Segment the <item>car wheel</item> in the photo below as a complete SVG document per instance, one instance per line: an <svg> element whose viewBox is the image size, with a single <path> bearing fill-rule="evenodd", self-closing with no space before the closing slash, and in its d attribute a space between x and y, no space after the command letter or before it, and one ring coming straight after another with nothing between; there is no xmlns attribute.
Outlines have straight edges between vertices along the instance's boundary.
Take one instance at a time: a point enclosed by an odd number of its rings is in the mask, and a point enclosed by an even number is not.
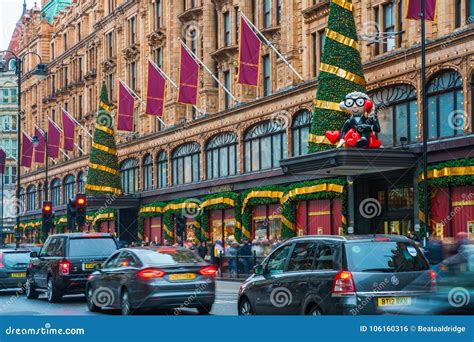
<svg viewBox="0 0 474 342"><path fill-rule="evenodd" d="M212 305L204 305L199 307L198 306L198 311L200 315L209 315L212 309Z"/></svg>
<svg viewBox="0 0 474 342"><path fill-rule="evenodd" d="M90 285L87 289L86 294L87 305L90 312L96 312L100 310L101 308L94 303L93 296L93 290L91 286Z"/></svg>
<svg viewBox="0 0 474 342"><path fill-rule="evenodd" d="M253 309L250 302L247 298L243 298L239 305L238 315L243 316L254 315Z"/></svg>
<svg viewBox="0 0 474 342"><path fill-rule="evenodd" d="M121 309L122 315L131 315L133 310L131 304L129 295L127 290L125 288L122 293L121 300Z"/></svg>
<svg viewBox="0 0 474 342"><path fill-rule="evenodd" d="M47 283L47 296L48 302L52 303L56 303L60 301L62 297L61 293L59 291L55 285L53 281L52 277L49 277Z"/></svg>
<svg viewBox="0 0 474 342"><path fill-rule="evenodd" d="M308 315L316 316L320 316L323 315L323 314L320 308L316 306L314 306L308 311Z"/></svg>
<svg viewBox="0 0 474 342"><path fill-rule="evenodd" d="M39 295L39 292L37 291L32 279L31 276L28 276L26 281L25 286L26 297L29 299L37 299Z"/></svg>

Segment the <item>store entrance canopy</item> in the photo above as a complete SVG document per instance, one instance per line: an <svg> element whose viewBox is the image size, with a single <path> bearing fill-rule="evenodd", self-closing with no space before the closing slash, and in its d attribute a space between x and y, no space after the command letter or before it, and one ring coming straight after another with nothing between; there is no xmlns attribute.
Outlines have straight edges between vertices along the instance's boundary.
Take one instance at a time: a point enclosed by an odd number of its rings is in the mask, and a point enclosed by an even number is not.
<svg viewBox="0 0 474 342"><path fill-rule="evenodd" d="M280 164L285 174L299 174L325 176L356 176L365 174L380 173L391 171L407 169L416 167L420 157L410 151L398 149L368 149L349 148L345 149L336 149L308 154L303 156L294 157L282 160Z"/></svg>

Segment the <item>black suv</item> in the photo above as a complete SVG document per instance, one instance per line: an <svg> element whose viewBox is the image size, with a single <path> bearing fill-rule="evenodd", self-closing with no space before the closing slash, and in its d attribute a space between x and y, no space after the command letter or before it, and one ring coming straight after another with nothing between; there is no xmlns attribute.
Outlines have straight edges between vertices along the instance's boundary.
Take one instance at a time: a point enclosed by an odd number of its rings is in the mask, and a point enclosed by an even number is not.
<svg viewBox="0 0 474 342"><path fill-rule="evenodd" d="M51 302L59 302L63 295L70 294L84 293L88 275L101 265L113 252L117 250L117 244L113 235L105 233L69 233L67 234L58 234L49 236L38 255L37 252L31 252L31 258L27 271L26 294L29 299L33 299L37 298L40 292L46 292L48 301Z"/></svg>
<svg viewBox="0 0 474 342"><path fill-rule="evenodd" d="M370 236L309 236L290 239L266 258L261 265L255 267L253 275L242 284L239 292L238 311L240 315L252 315L256 314L271 315L277 314L336 315L344 314L351 315L383 313L388 309L392 312L400 312L417 304L417 300L435 290L436 274L430 269L426 259L416 244L411 240L402 236L372 235Z"/></svg>

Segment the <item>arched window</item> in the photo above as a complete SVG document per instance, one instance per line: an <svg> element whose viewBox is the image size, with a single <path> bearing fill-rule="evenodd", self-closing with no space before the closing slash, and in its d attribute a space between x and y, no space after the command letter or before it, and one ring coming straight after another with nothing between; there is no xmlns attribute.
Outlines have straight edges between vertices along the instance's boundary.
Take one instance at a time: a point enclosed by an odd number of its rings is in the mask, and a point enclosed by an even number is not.
<svg viewBox="0 0 474 342"><path fill-rule="evenodd" d="M22 205L21 209L22 208L25 208L27 206L25 195L25 190L24 188L20 188L19 193L19 201L20 205Z"/></svg>
<svg viewBox="0 0 474 342"><path fill-rule="evenodd" d="M122 188L125 194L135 193L139 191L139 162L135 159L131 158L122 162L120 167L122 186Z"/></svg>
<svg viewBox="0 0 474 342"><path fill-rule="evenodd" d="M152 190L153 188L153 160L151 155L148 154L144 157L143 162L143 190L145 191Z"/></svg>
<svg viewBox="0 0 474 342"><path fill-rule="evenodd" d="M69 200L73 198L75 195L75 180L73 175L68 175L64 178L63 183L63 204L67 204Z"/></svg>
<svg viewBox="0 0 474 342"><path fill-rule="evenodd" d="M257 125L249 129L245 136L245 172L249 172L269 169L279 167L279 161L285 157L286 153L286 137L284 124L278 120L272 120Z"/></svg>
<svg viewBox="0 0 474 342"><path fill-rule="evenodd" d="M158 154L157 159L157 187L160 188L165 188L167 185L167 156L165 151L162 151Z"/></svg>
<svg viewBox="0 0 474 342"><path fill-rule="evenodd" d="M308 151L308 137L310 129L311 123L311 113L307 110L302 110L295 114L293 121L292 132L293 156L307 155Z"/></svg>
<svg viewBox="0 0 474 342"><path fill-rule="evenodd" d="M235 133L223 133L212 138L207 145L206 150L207 179L210 179L236 175L237 171L237 138Z"/></svg>
<svg viewBox="0 0 474 342"><path fill-rule="evenodd" d="M34 185L29 185L27 188L27 211L35 210L36 208L36 186Z"/></svg>
<svg viewBox="0 0 474 342"><path fill-rule="evenodd" d="M172 158L172 166L173 184L176 185L195 182L199 181L200 175L200 146L196 143L188 143L177 147L173 153Z"/></svg>
<svg viewBox="0 0 474 342"><path fill-rule="evenodd" d="M379 140L386 146L393 146L401 144L400 139L402 138L407 139L407 143L416 143L418 139L418 111L416 95L416 89L410 85L401 84L379 89L374 91L370 95L377 108L377 115L380 123L381 131L378 135Z"/></svg>
<svg viewBox="0 0 474 342"><path fill-rule="evenodd" d="M448 70L437 74L429 82L427 86L428 123L429 129L429 138L434 139L453 136L462 134L464 126L463 105L464 98L462 90L462 79L459 73L453 70Z"/></svg>
<svg viewBox="0 0 474 342"><path fill-rule="evenodd" d="M37 193L38 202L37 204L37 208L41 208L42 207L43 197L43 187L42 183L40 183L38 184Z"/></svg>
<svg viewBox="0 0 474 342"><path fill-rule="evenodd" d="M84 194L83 193L85 192L84 187L84 172L80 171L78 174L77 179L77 185L78 193Z"/></svg>
<svg viewBox="0 0 474 342"><path fill-rule="evenodd" d="M61 183L60 179L56 178L51 183L51 198L52 204L53 206L57 206L60 205L61 195Z"/></svg>

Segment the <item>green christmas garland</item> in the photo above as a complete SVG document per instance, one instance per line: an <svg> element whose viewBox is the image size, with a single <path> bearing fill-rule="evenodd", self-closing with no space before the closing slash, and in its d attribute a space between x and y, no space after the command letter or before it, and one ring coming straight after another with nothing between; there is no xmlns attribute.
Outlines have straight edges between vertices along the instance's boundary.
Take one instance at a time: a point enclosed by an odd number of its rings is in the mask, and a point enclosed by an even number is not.
<svg viewBox="0 0 474 342"><path fill-rule="evenodd" d="M302 200L319 199L342 198L342 214L345 218L347 214L347 197L344 188L346 182L344 178L331 178L297 183L288 186L278 185L251 188L241 194L233 192L222 192L208 195L199 200L203 207L196 211L195 222L199 224L194 226L196 238L200 241L206 241L210 234L210 224L208 214L209 210L216 210L233 208L236 222L235 237L239 242L244 237L250 238L252 223L252 208L257 205L276 204L283 202L278 213L282 219L282 238L287 239L295 236L296 212L296 202ZM174 240L173 233L174 222L173 215L182 211L182 207L175 208L188 202L198 203L198 201L181 198L170 202L155 202L143 205L140 209L138 219L138 234L140 238L144 238L144 219L162 215L162 222L164 230L164 238L168 240Z"/></svg>
<svg viewBox="0 0 474 342"><path fill-rule="evenodd" d="M199 216L201 224L201 241L207 241L210 234L210 226L209 222L208 211L212 210L216 210L233 208L236 225L234 235L237 241L241 241L242 233L240 225L241 219L241 199L239 194L232 192L219 192L204 197L201 203L205 205L204 209L202 209ZM207 203L220 200L220 199L224 199L224 202L228 203L216 203L207 205ZM229 203L234 202L233 206Z"/></svg>
<svg viewBox="0 0 474 342"><path fill-rule="evenodd" d="M345 219L347 216L347 191L340 192L335 189L322 190L324 191L309 192L293 196L288 200L283 203L282 217L285 217L291 224L294 228L296 225L296 205L298 201L325 199L340 198L342 202L342 215ZM329 179L320 179L312 181L308 181L288 186L287 190L288 192L295 189L311 189L311 188L319 185L330 184L338 185L344 189L347 181L343 178L333 178ZM285 231L294 234L296 233L295 229L285 225L286 229ZM343 228L345 233L348 224L343 220Z"/></svg>
<svg viewBox="0 0 474 342"><path fill-rule="evenodd" d="M467 175L446 176L435 178L428 178L428 192L430 188L442 188L450 186L465 186L474 184L474 174L465 174ZM467 167L474 166L474 158L464 158L466 159L452 160L431 165L428 166L428 172L434 170L440 170L445 168L462 167ZM424 181L422 178L418 184L420 213L424 216L423 210L425 199L424 187L423 185ZM420 232L422 236L426 236L426 220L420 219ZM431 201L428 202L428 211L431 212ZM420 177L423 175L423 170L421 170Z"/></svg>

